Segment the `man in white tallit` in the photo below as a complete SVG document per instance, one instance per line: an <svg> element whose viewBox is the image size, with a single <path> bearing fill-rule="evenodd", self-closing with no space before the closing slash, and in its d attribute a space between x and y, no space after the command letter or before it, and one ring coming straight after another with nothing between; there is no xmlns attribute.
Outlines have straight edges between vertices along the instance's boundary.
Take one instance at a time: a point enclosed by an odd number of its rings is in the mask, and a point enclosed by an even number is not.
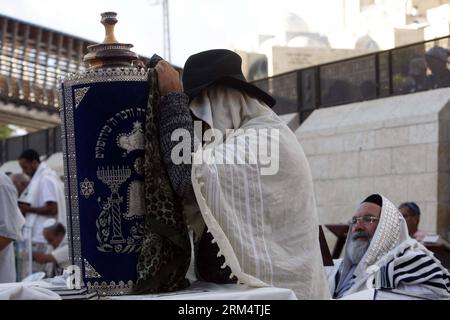
<svg viewBox="0 0 450 320"><path fill-rule="evenodd" d="M421 244L409 236L406 221L396 207L386 198L378 194L374 194L365 199L361 204L352 219L344 250L345 254L343 259L338 260L328 274L328 279L331 293L334 298L342 298L369 289L392 289L404 294L405 299L410 295L418 297L437 299L450 297L450 274L441 264L439 260Z"/></svg>
<svg viewBox="0 0 450 320"><path fill-rule="evenodd" d="M54 219L48 219L43 226L43 234L50 247L46 253L33 253L33 260L41 264L47 263L47 268L46 272L49 277L57 276L62 274L62 271L70 265L69 252L65 227Z"/></svg>
<svg viewBox="0 0 450 320"><path fill-rule="evenodd" d="M46 164L40 161L39 155L35 150L29 149L22 152L18 159L21 167L24 173L31 177L30 183L19 199L19 206L22 212L25 216L26 222L24 230L24 238L27 240L31 238L34 252L45 252L47 249L47 242L43 235L43 226L48 219L53 218L60 222L65 226L66 224L66 210L64 194L64 187L62 182L55 171L47 166ZM42 271L45 269L45 265L40 265L33 262L33 272Z"/></svg>
<svg viewBox="0 0 450 320"><path fill-rule="evenodd" d="M293 133L271 109L276 102L271 96L245 80L241 70L241 58L234 52L227 50L209 50L189 57L184 67L183 78L184 93L182 92L177 72L165 61L159 61L157 68L161 98L159 120L161 153L174 191L188 203L191 196L195 199L186 208L187 221L194 232L196 274L199 279L219 283L236 282L256 287L271 286L292 289L299 299L330 299L319 246L317 213L310 168L301 146ZM191 145L194 134L194 119L200 120L204 130L196 130L195 135L202 143L197 147L191 164ZM188 150L182 142L179 137L189 137ZM201 212L196 216L195 206ZM188 207L194 208L189 216Z"/></svg>
<svg viewBox="0 0 450 320"><path fill-rule="evenodd" d="M16 277L15 258L13 240L21 240L22 236L21 231L25 221L17 205L17 191L10 178L3 173L0 173L0 283L16 282Z"/></svg>

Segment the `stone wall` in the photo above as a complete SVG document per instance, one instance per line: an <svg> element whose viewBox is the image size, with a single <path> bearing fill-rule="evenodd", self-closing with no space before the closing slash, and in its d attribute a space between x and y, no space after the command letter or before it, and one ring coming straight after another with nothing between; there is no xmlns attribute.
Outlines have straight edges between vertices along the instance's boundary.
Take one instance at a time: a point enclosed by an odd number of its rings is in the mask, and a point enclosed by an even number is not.
<svg viewBox="0 0 450 320"><path fill-rule="evenodd" d="M431 232L439 232L446 237L450 226L450 87L429 91L380 99L321 109L317 109L295 132L303 147L309 161L314 181L320 223L344 223L348 221L361 201L367 196L373 193L382 193L396 205L406 201L416 201L422 211L422 215L419 228Z"/></svg>

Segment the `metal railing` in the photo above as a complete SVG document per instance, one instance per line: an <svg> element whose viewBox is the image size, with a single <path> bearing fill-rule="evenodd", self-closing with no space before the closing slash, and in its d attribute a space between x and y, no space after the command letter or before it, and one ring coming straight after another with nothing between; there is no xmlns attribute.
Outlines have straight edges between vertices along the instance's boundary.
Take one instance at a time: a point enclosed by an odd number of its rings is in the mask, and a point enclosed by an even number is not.
<svg viewBox="0 0 450 320"><path fill-rule="evenodd" d="M0 99L6 102L10 102L45 110L51 113L57 113L58 98L56 89L57 79L68 72L76 72L83 68L82 60L85 48L93 42L78 38L59 32L37 26L4 16L0 16Z"/></svg>
<svg viewBox="0 0 450 320"><path fill-rule="evenodd" d="M50 156L51 154L62 151L61 138L61 126L30 133L26 135L8 138L9 139L0 140L0 164L12 160L17 160L22 151L29 148L35 149L40 155Z"/></svg>
<svg viewBox="0 0 450 320"><path fill-rule="evenodd" d="M296 112L300 113L300 122L304 121L315 109L366 100L450 86L450 71L448 67L448 54L450 46L450 35L432 40L395 48L390 50L382 51L310 67L285 73L268 78L251 82L276 97L277 103L273 110L279 114Z"/></svg>

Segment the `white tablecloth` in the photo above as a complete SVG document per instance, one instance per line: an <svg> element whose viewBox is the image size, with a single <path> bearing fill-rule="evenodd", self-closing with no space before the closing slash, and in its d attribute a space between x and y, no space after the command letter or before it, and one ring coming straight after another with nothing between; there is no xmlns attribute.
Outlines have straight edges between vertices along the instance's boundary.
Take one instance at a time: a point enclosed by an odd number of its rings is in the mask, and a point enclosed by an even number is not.
<svg viewBox="0 0 450 320"><path fill-rule="evenodd" d="M25 283L19 282L21 283L4 283L0 284L0 300L61 300L61 297L57 294L46 288L42 282L31 282Z"/></svg>
<svg viewBox="0 0 450 320"><path fill-rule="evenodd" d="M231 284L220 285L211 283L196 281L188 288L184 290L170 293L157 294L137 295L109 296L100 299L123 300L297 300L294 292L289 289L270 287L254 288L243 285ZM0 300L35 300L60 299L59 295L51 291L52 288L60 288L64 283L60 281L51 281L59 279L52 278L39 281L35 281L23 283L10 283L0 284Z"/></svg>
<svg viewBox="0 0 450 320"><path fill-rule="evenodd" d="M184 290L172 293L158 294L136 295L112 296L105 297L106 299L121 300L297 300L295 293L289 289L271 287L255 288L242 285L232 284L218 285L218 284L196 281L190 287Z"/></svg>

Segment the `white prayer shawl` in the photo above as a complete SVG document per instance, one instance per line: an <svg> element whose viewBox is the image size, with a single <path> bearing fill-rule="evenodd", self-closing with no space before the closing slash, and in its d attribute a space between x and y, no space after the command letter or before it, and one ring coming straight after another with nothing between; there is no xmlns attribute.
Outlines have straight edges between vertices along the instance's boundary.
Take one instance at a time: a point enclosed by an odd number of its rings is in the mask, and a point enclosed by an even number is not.
<svg viewBox="0 0 450 320"><path fill-rule="evenodd" d="M33 207L39 207L43 206L41 194L43 191L43 183L49 183L52 191L50 191L55 193L52 196L57 203L58 210L56 220L66 226L67 222L66 217L66 206L64 194L64 187L62 182L55 171L48 167L46 163L40 163L27 188L19 200L28 203ZM50 219L50 216L45 216L32 213L26 213L26 227L32 229L32 238L34 242L39 242L46 243L46 242L42 234L43 226L46 220ZM23 236L28 239L28 234L26 231Z"/></svg>
<svg viewBox="0 0 450 320"><path fill-rule="evenodd" d="M21 240L21 229L25 222L25 220L17 205L17 191L11 180L4 174L0 172L0 236L6 238L13 240ZM14 282L16 278L14 246L12 242L0 251L0 283L9 282Z"/></svg>
<svg viewBox="0 0 450 320"><path fill-rule="evenodd" d="M343 294L345 296L370 288L384 289L394 288L429 297L437 298L450 297L450 275L448 271L432 253L416 240L409 237L406 223L402 215L388 199L382 196L383 203L379 223L373 238L365 254L356 268L354 274L354 282L351 288ZM336 281L337 273L350 267L350 263L346 255L344 259L338 260L328 276L330 290L332 295L338 285ZM351 230L347 237L347 244L352 234Z"/></svg>
<svg viewBox="0 0 450 320"><path fill-rule="evenodd" d="M318 223L312 178L307 160L301 146L295 136L270 108L246 94L234 89L214 86L204 90L201 96L193 100L190 106L193 113L214 128L224 133L226 129L253 129L253 131L236 132L227 136L225 142L217 140L198 149L194 155L194 163L192 167L192 181L195 195L208 230L213 236L220 250L219 255L224 255L225 263L240 283L255 287L270 286L292 289L299 299L330 299L318 241ZM280 152L272 147L272 162L279 161L279 170L270 175L262 173L262 159L258 158L264 151L251 142L246 146L245 139L255 142L266 132L278 146ZM235 154L241 161L248 155L258 160L255 165L248 161L243 164L219 164L221 158L232 162ZM210 162L201 161L202 153Z"/></svg>
<svg viewBox="0 0 450 320"><path fill-rule="evenodd" d="M1 211L0 220L0 236L11 239L16 240L21 240L21 230L25 222L25 220L17 205L17 191L14 185L8 176L0 172L0 213Z"/></svg>
<svg viewBox="0 0 450 320"><path fill-rule="evenodd" d="M47 274L53 276L60 275L65 268L66 268L71 264L69 256L69 249L67 241L67 234L66 234L60 244L56 248L48 250L47 254L51 254L55 259L56 263L48 263L45 270Z"/></svg>

